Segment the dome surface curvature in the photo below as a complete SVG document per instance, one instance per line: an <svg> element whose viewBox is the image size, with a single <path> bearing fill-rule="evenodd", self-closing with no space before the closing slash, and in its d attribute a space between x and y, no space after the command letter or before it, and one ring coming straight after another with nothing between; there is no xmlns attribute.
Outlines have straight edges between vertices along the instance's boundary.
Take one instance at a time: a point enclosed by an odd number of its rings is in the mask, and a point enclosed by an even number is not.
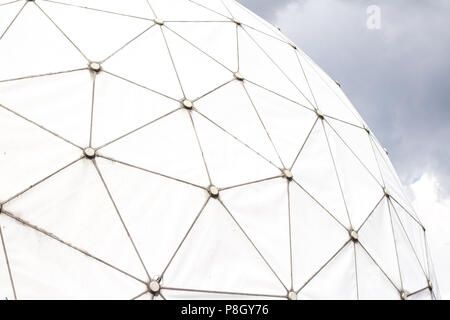
<svg viewBox="0 0 450 320"><path fill-rule="evenodd" d="M425 229L413 208L383 147L337 84L277 28L233 0L68 0L0 1L0 299L334 299L439 299L439 292L426 242Z"/></svg>

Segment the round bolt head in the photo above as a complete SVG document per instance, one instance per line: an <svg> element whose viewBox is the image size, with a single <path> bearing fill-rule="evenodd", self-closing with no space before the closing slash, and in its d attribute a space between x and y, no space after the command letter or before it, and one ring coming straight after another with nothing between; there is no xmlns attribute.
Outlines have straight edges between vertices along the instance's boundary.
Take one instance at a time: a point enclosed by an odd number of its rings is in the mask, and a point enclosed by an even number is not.
<svg viewBox="0 0 450 320"><path fill-rule="evenodd" d="M281 27L277 26L274 26L280 31L281 31Z"/></svg>
<svg viewBox="0 0 450 320"><path fill-rule="evenodd" d="M297 46L293 43L291 41L290 45L293 49L297 49Z"/></svg>
<svg viewBox="0 0 450 320"><path fill-rule="evenodd" d="M98 72L101 70L101 66L100 63L96 62L90 62L89 64L89 68L91 71Z"/></svg>
<svg viewBox="0 0 450 320"><path fill-rule="evenodd" d="M324 117L324 115L322 111L318 109L316 109L316 113L319 118L323 119Z"/></svg>
<svg viewBox="0 0 450 320"><path fill-rule="evenodd" d="M430 290L433 290L433 285L431 281L428 281L428 286Z"/></svg>
<svg viewBox="0 0 450 320"><path fill-rule="evenodd" d="M237 71L234 75L234 76L237 80L242 81L244 80L244 77L238 72Z"/></svg>
<svg viewBox="0 0 450 320"><path fill-rule="evenodd" d="M151 293L156 294L158 294L161 288L160 283L158 281L154 280L153 280L149 283L148 287Z"/></svg>
<svg viewBox="0 0 450 320"><path fill-rule="evenodd" d="M408 296L406 292L402 291L404 292L401 292L401 299L403 300L407 300Z"/></svg>
<svg viewBox="0 0 450 320"><path fill-rule="evenodd" d="M160 25L164 25L164 21L160 19L156 18L155 20L154 18L154 23Z"/></svg>
<svg viewBox="0 0 450 320"><path fill-rule="evenodd" d="M240 26L242 24L239 20L235 19L232 19L232 23L233 22L238 25Z"/></svg>
<svg viewBox="0 0 450 320"><path fill-rule="evenodd" d="M184 108L188 109L192 109L193 108L193 104L189 99L188 101L187 99L183 101L183 104Z"/></svg>
<svg viewBox="0 0 450 320"><path fill-rule="evenodd" d="M290 291L288 294L288 300L295 300L299 299L297 297L297 293L293 291Z"/></svg>
<svg viewBox="0 0 450 320"><path fill-rule="evenodd" d="M387 149L388 148L383 148L386 154L389 155L389 153Z"/></svg>
<svg viewBox="0 0 450 320"><path fill-rule="evenodd" d="M350 231L350 236L352 240L356 242L357 241L358 241L359 236L357 231L353 230Z"/></svg>
<svg viewBox="0 0 450 320"><path fill-rule="evenodd" d="M370 129L366 126L364 124L364 129L369 135L370 133Z"/></svg>
<svg viewBox="0 0 450 320"><path fill-rule="evenodd" d="M284 169L283 172L284 177L289 180L292 180L293 179L293 175L291 171L288 169Z"/></svg>
<svg viewBox="0 0 450 320"><path fill-rule="evenodd" d="M89 147L85 149L84 150L84 154L88 159L92 159L95 158L96 154L96 150L90 147Z"/></svg>
<svg viewBox="0 0 450 320"><path fill-rule="evenodd" d="M386 196L386 197L390 197L391 195L390 191L385 187L383 190Z"/></svg>
<svg viewBox="0 0 450 320"><path fill-rule="evenodd" d="M208 191L211 196L211 197L216 198L219 196L219 189L213 185L208 188Z"/></svg>
<svg viewBox="0 0 450 320"><path fill-rule="evenodd" d="M335 81L336 85L339 85L337 86L341 87L341 84L337 81Z"/></svg>

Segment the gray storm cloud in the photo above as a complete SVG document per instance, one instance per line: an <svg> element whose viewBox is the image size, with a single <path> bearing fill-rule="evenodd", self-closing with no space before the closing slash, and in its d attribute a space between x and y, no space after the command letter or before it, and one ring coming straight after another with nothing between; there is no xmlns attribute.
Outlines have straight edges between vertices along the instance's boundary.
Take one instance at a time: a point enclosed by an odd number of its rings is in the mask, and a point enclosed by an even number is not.
<svg viewBox="0 0 450 320"><path fill-rule="evenodd" d="M450 63L448 57L450 50L450 29L447 24L450 11L450 1L440 0L427 1L385 0L372 1L332 0L240 0L244 5L277 25L327 72L341 83L346 93L380 140L389 150L395 166L404 183L408 185L427 172L436 176L440 180L443 195L450 195L450 95ZM366 23L368 18L367 9L368 5L377 5L381 10L381 30L368 30Z"/></svg>

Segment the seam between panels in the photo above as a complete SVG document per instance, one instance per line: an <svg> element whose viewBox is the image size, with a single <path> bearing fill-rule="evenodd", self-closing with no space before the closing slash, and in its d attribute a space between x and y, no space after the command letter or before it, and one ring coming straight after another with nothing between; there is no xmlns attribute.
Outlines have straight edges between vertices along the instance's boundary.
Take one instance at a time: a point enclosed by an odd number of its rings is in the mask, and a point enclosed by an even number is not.
<svg viewBox="0 0 450 320"><path fill-rule="evenodd" d="M185 234L182 240L179 244L161 273L160 277L163 278L167 270L170 266L173 261L181 248L199 219L210 200L212 198L210 197L209 196L202 206L200 210L191 224L189 228Z"/></svg>
<svg viewBox="0 0 450 320"><path fill-rule="evenodd" d="M90 120L89 143L89 147L92 147L93 130L94 112L95 97L96 81L97 74L94 72L95 73L91 73L93 78L92 81L92 86L91 105Z"/></svg>
<svg viewBox="0 0 450 320"><path fill-rule="evenodd" d="M210 55L201 49L193 43L182 36L168 26L164 25L165 28L187 43L201 53L230 72L233 73L233 71L227 67L215 58Z"/></svg>
<svg viewBox="0 0 450 320"><path fill-rule="evenodd" d="M146 285L148 283L134 276L127 272L122 270L107 262L93 255L88 252L73 245L61 239L55 235L43 229L32 224L21 218L20 218L9 212L4 210L3 213L6 216L20 224L26 227L34 230L48 237L49 238L54 240L65 246L74 250L84 255L89 258L101 263L129 277L137 281Z"/></svg>
<svg viewBox="0 0 450 320"><path fill-rule="evenodd" d="M171 62L177 78L181 91L184 97L185 98L186 98L186 94L182 85L174 60L170 49L165 35L164 30L162 26L159 26L160 30L162 35L168 52Z"/></svg>
<svg viewBox="0 0 450 320"><path fill-rule="evenodd" d="M102 64L104 63L111 58L121 51L127 47L133 42L139 38L150 30L157 25L154 23L150 26L145 28L144 30L120 47L108 56L99 62Z"/></svg>
<svg viewBox="0 0 450 320"><path fill-rule="evenodd" d="M232 79L228 81L211 90L204 94L199 97L196 98L191 101L194 103L208 96L216 91L217 91L230 83L236 80L234 79Z"/></svg>
<svg viewBox="0 0 450 320"><path fill-rule="evenodd" d="M294 179L293 178L294 183L304 191L312 200L316 203L332 218L345 230L348 232L348 230L346 226L344 225L327 209L314 197L301 185Z"/></svg>
<svg viewBox="0 0 450 320"><path fill-rule="evenodd" d="M397 291L401 291L402 289L397 287L393 281L381 267L378 263L368 251L361 242L362 241L358 241L358 243L360 246L366 253L373 262L377 267L383 274L386 278Z"/></svg>
<svg viewBox="0 0 450 320"><path fill-rule="evenodd" d="M311 134L315 128L318 122L319 118L317 117L310 130L300 149L295 158L292 164L289 169L290 170L292 171L299 157L305 146L309 141Z"/></svg>
<svg viewBox="0 0 450 320"><path fill-rule="evenodd" d="M197 128L196 130L195 124L190 111L187 111L193 130L199 150L201 154L204 167L206 171L207 175L210 185L214 184L212 182L212 181L210 173L205 157L203 149L201 145L200 139L198 135Z"/></svg>
<svg viewBox="0 0 450 320"><path fill-rule="evenodd" d="M353 249L354 255L353 253L354 261L354 266L356 290L357 296L357 300L360 300L359 289L358 271L357 255L356 248L356 244L357 243L353 242Z"/></svg>
<svg viewBox="0 0 450 320"><path fill-rule="evenodd" d="M14 195L9 198L3 202L2 202L0 206L3 206L8 203L12 201L18 197L24 194L30 190L37 186L56 175L66 169L70 167L85 157L83 156L82 156L77 159L73 161L59 169L49 175L38 181L34 183L25 189Z"/></svg>
<svg viewBox="0 0 450 320"><path fill-rule="evenodd" d="M110 141L96 148L97 151L102 149L112 144L141 130L153 124L158 121L163 119L180 110L182 109L179 107L175 109L141 126L129 132Z"/></svg>
<svg viewBox="0 0 450 320"><path fill-rule="evenodd" d="M297 90L306 100L307 101L312 105L311 101L309 101L309 100L297 86L286 74L273 59L260 45L248 32L248 31L243 28L242 28L249 37L257 46L264 54L274 65L283 75Z"/></svg>
<svg viewBox="0 0 450 320"><path fill-rule="evenodd" d="M291 204L290 186L290 182L291 181L287 180L287 188L288 208L288 212L289 232L289 239L290 259L290 291L294 291L293 282L293 258L292 237L292 233Z"/></svg>
<svg viewBox="0 0 450 320"><path fill-rule="evenodd" d="M81 150L83 150L83 148L54 132L35 122L29 119L13 110L1 104L0 103L0 108L2 108L7 111L28 122L36 126L50 134L64 141Z"/></svg>
<svg viewBox="0 0 450 320"><path fill-rule="evenodd" d="M1 4L0 3L0 7L3 6L15 3L20 1L22 0L11 0L11 1Z"/></svg>
<svg viewBox="0 0 450 320"><path fill-rule="evenodd" d="M18 12L14 17L13 19L9 24L2 34L0 36L0 41L2 40L4 36L14 23L27 4L27 1L26 1ZM14 2L9 2L11 3L18 2L16 1L12 1ZM8 3L7 3L3 5L10 4Z"/></svg>
<svg viewBox="0 0 450 320"><path fill-rule="evenodd" d="M283 282L275 271L265 258L257 247L242 227L221 199L218 199L218 200L222 206L227 212L229 216L234 222L239 229L240 229L242 233L247 239L267 266L285 289L287 291L289 291Z"/></svg>
<svg viewBox="0 0 450 320"><path fill-rule="evenodd" d="M33 3L49 20L60 32L74 47L88 62L90 61L88 58L81 50L66 34L51 18L37 3L33 1Z"/></svg>
<svg viewBox="0 0 450 320"><path fill-rule="evenodd" d="M62 74L75 72L79 71L88 70L88 68L80 68L76 69L68 70L64 71L54 72L42 74L33 75L20 77L19 78L15 78L3 80L0 80L0 83L10 82L24 80L35 78L42 77L57 75ZM17 0L20 1L22 0Z"/></svg>
<svg viewBox="0 0 450 320"><path fill-rule="evenodd" d="M297 60L299 63L300 67L302 71L302 73L305 79L309 89L314 101L313 108L314 106L317 111L318 107L319 107L311 86L308 78L305 71L302 63L299 56L298 52L296 50L296 54Z"/></svg>
<svg viewBox="0 0 450 320"><path fill-rule="evenodd" d="M98 157L101 158L105 159L109 161L123 165L138 170L143 171L147 173L155 175L171 180L181 183L186 184L206 191L205 187L196 184L180 179L173 177L157 172L147 169L131 164L106 156L102 155L99 154Z"/></svg>
<svg viewBox="0 0 450 320"><path fill-rule="evenodd" d="M151 4L149 0L146 0L147 3L150 9L153 14L153 15L156 19L158 17Z"/></svg>
<svg viewBox="0 0 450 320"><path fill-rule="evenodd" d="M315 111L316 109L313 104L313 109L310 108L300 103L282 95L257 83L251 80L247 79L244 80L262 89L279 97L285 100L297 105L299 107L301 107L309 111L316 113Z"/></svg>
<svg viewBox="0 0 450 320"><path fill-rule="evenodd" d="M11 267L8 256L6 248L5 239L3 235L2 229L2 225L0 223L0 238L2 245L3 251L6 261L10 282L11 288L13 292L14 298L16 300L17 300L17 296L13 278ZM2 214L1 210L0 212L0 216ZM1 205L0 207L1 209Z"/></svg>
<svg viewBox="0 0 450 320"><path fill-rule="evenodd" d="M224 132L229 136L233 138L239 143L241 144L254 153L273 166L278 169L281 169L268 159L252 148L248 145L232 134L223 128L215 122L196 109L193 109L193 111L194 111L211 123L216 127Z"/></svg>
<svg viewBox="0 0 450 320"><path fill-rule="evenodd" d="M235 29L236 37L236 49L237 67L237 72L240 72L240 48L239 31L239 27L236 23Z"/></svg>
<svg viewBox="0 0 450 320"><path fill-rule="evenodd" d="M148 18L131 15L123 13L116 12L107 10L89 7L77 5L69 3L65 3L57 1L47 0L40 0L43 1L64 6L72 7L94 11L100 12L108 14L117 15L130 18L144 20L152 21L152 19Z"/></svg>
<svg viewBox="0 0 450 320"><path fill-rule="evenodd" d="M184 288L166 287L162 286L162 290L177 291L187 292L198 293L205 293L216 294L231 295L252 296L274 298L286 298L285 296L268 294L240 292L226 291L207 290L199 289Z"/></svg>
<svg viewBox="0 0 450 320"><path fill-rule="evenodd" d="M280 161L280 162L284 169L286 167L272 139L272 138L269 133L266 126L263 121L254 102L251 97L245 85L245 83L242 83L242 87L243 87L246 94L258 118L260 123L266 134L272 146L272 147Z"/></svg>
<svg viewBox="0 0 450 320"><path fill-rule="evenodd" d="M147 290L145 290L145 291L130 299L128 300L135 300L143 296L148 293L150 292Z"/></svg>
<svg viewBox="0 0 450 320"><path fill-rule="evenodd" d="M250 185L268 181L276 179L283 178L283 175L279 175L271 177L270 177L244 183L227 187L221 188L218 189L221 191L226 191L232 189Z"/></svg>
<svg viewBox="0 0 450 320"><path fill-rule="evenodd" d="M330 127L343 143L346 147L354 156L358 161L365 169L370 175L377 183L380 187L384 187L383 186L378 180L367 167L360 158L347 143L341 136L333 126L325 119L325 121L329 127Z"/></svg>
<svg viewBox="0 0 450 320"><path fill-rule="evenodd" d="M332 255L314 274L309 278L307 280L296 292L296 294L299 294L300 290L301 291L315 278L338 254L342 252L344 248L348 245L351 240L347 240L340 249L336 250L338 251Z"/></svg>
<svg viewBox="0 0 450 320"><path fill-rule="evenodd" d="M397 218L403 231L405 234L409 244L414 254L416 259L424 274L427 279L429 278L429 276L422 265L416 251L404 226L397 211L393 205L392 206L392 207Z"/></svg>
<svg viewBox="0 0 450 320"><path fill-rule="evenodd" d="M387 200L388 204L388 208L391 225L392 232L394 243L396 256L397 260L397 264L399 275L401 288L400 288L402 292L404 290L404 286L403 282L401 269L400 265L400 261L398 251L397 242L397 238L394 231L393 221L391 209L391 204L389 200L390 199Z"/></svg>
<svg viewBox="0 0 450 320"><path fill-rule="evenodd" d="M209 11L219 15L225 18L230 18L226 16L206 6L198 3L196 1L190 0L188 1L191 2L193 4L203 8Z"/></svg>
<svg viewBox="0 0 450 320"><path fill-rule="evenodd" d="M96 159L93 159L93 163L96 170L99 176L112 203L118 216L125 231L140 261L148 277L148 279L152 279L146 267L131 235L125 223L115 202L110 191L98 166L95 160Z"/></svg>
<svg viewBox="0 0 450 320"><path fill-rule="evenodd" d="M336 164L332 150L330 145L328 136L323 121L322 122L322 126L324 134L325 135L328 147L332 161L336 176L339 186L341 194L345 207L348 219L349 219L350 226L353 230L353 226L351 220L351 219L346 201L343 190L342 186L338 172Z"/></svg>
<svg viewBox="0 0 450 320"><path fill-rule="evenodd" d="M386 197L384 194L382 197L377 203L374 208L365 219L358 229L356 231L359 233L362 228L363 230L363 228L369 220L373 215L379 206Z"/></svg>
<svg viewBox="0 0 450 320"><path fill-rule="evenodd" d="M228 7L223 0L220 0L220 1L226 10L227 10L233 20L235 18L234 16Z"/></svg>

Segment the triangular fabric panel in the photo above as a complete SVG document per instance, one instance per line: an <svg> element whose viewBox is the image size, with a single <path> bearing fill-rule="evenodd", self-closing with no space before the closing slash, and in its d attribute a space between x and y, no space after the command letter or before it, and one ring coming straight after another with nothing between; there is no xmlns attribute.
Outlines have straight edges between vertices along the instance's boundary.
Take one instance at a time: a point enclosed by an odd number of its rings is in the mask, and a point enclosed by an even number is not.
<svg viewBox="0 0 450 320"><path fill-rule="evenodd" d="M326 209L344 225L350 229L349 220L344 201L340 188L327 140L322 122L318 121L312 131L299 156L292 169L294 179ZM321 158L321 162L316 160Z"/></svg>
<svg viewBox="0 0 450 320"><path fill-rule="evenodd" d="M289 218L287 187L286 179L280 178L258 183L223 191L221 195L222 200L238 222L259 250L281 279L286 287L289 287L291 282L290 271L290 251Z"/></svg>
<svg viewBox="0 0 450 320"><path fill-rule="evenodd" d="M18 300L40 299L129 299L136 292L145 290L146 285L61 243L47 236L8 217L1 215L0 220L6 243L8 241L8 255L11 265L15 267L12 271Z"/></svg>
<svg viewBox="0 0 450 320"><path fill-rule="evenodd" d="M357 290L355 264L355 257L353 244L349 243L300 291L297 297L301 300L314 300L318 299L325 300L352 300L357 299Z"/></svg>
<svg viewBox="0 0 450 320"><path fill-rule="evenodd" d="M287 300L283 297L263 296L256 295L259 293L254 292L253 295L251 294L246 295L242 294L218 293L208 293L195 291L181 290L167 290L163 289L161 292L167 300L250 300L254 301L259 300Z"/></svg>
<svg viewBox="0 0 450 320"><path fill-rule="evenodd" d="M202 213L185 242L167 270L164 279L164 286L174 288L180 288L241 293L257 293L273 295L280 295L285 294L285 289L231 217L221 204L215 200L211 200ZM245 264L246 268L242 268Z"/></svg>
<svg viewBox="0 0 450 320"><path fill-rule="evenodd" d="M331 84L324 81L309 62L302 55L297 52L297 54L313 94L318 109L319 109L327 116L333 117L343 121L349 122L349 123L362 126L361 120L353 114L351 110L339 99L332 86L337 86L337 83Z"/></svg>
<svg viewBox="0 0 450 320"><path fill-rule="evenodd" d="M209 183L207 174L202 157L201 152L189 114L184 110L180 110L155 122L101 149L99 153L108 157L155 172L201 185L206 187Z"/></svg>
<svg viewBox="0 0 450 320"><path fill-rule="evenodd" d="M130 1L116 0L58 0L58 2L76 6L84 7L98 10L107 11L119 14L135 16L149 19L153 19L154 17L150 8L146 0L134 0Z"/></svg>
<svg viewBox="0 0 450 320"><path fill-rule="evenodd" d="M348 124L331 118L327 118L327 122L336 132L349 148L362 163L376 179L381 185L383 182L375 155L374 150L372 146L371 139L367 131L363 128Z"/></svg>
<svg viewBox="0 0 450 320"><path fill-rule="evenodd" d="M95 10L90 10L73 6L69 6L52 2L43 1L38 4L42 9L58 26L77 47L92 61L101 61L106 58L144 30L154 24L153 21L128 17Z"/></svg>
<svg viewBox="0 0 450 320"><path fill-rule="evenodd" d="M329 143L333 156L337 171L352 224L353 228L357 230L373 210L384 194L383 188L358 159L329 125L325 121L325 128Z"/></svg>
<svg viewBox="0 0 450 320"><path fill-rule="evenodd" d="M168 28L216 60L232 70L237 71L238 67L237 36L236 25L229 22L195 22L191 23L187 22L168 22L164 25Z"/></svg>
<svg viewBox="0 0 450 320"><path fill-rule="evenodd" d="M150 4L158 18L167 21L226 21L226 18L212 11L198 5L190 1L186 0L172 0L169 2L166 0L148 0Z"/></svg>
<svg viewBox="0 0 450 320"><path fill-rule="evenodd" d="M20 1L15 1L17 2L8 3L4 4L0 3L0 40L11 24L24 5L24 2Z"/></svg>
<svg viewBox="0 0 450 320"><path fill-rule="evenodd" d="M99 158L97 162L100 170L130 233L136 245L140 250L141 256L151 277L161 275L191 225L208 197L208 193L202 189L140 170Z"/></svg>
<svg viewBox="0 0 450 320"><path fill-rule="evenodd" d="M394 231L397 247L400 270L403 282L404 291L408 293L412 293L422 289L428 287L428 283L427 278L422 266L421 266L409 241L398 217L391 204L391 212Z"/></svg>
<svg viewBox="0 0 450 320"><path fill-rule="evenodd" d="M285 38L277 29L266 21L256 15L235 1L228 0L224 0L223 2L235 19L255 29L281 39Z"/></svg>
<svg viewBox="0 0 450 320"><path fill-rule="evenodd" d="M314 105L314 97L312 96L310 88L303 72L302 67L297 56L296 51L291 45L287 43L261 33L249 28L245 29L271 59L293 83L301 93L304 99L300 103L312 109Z"/></svg>
<svg viewBox="0 0 450 320"><path fill-rule="evenodd" d="M282 166L276 152L256 109L241 82L234 81L228 84L196 102L195 106L197 110L219 126L256 151L277 165Z"/></svg>
<svg viewBox="0 0 450 320"><path fill-rule="evenodd" d="M215 185L221 188L273 177L281 174L280 170L272 164L227 133L202 116L196 113L192 113L193 118L199 138L210 173L212 181Z"/></svg>
<svg viewBox="0 0 450 320"><path fill-rule="evenodd" d="M328 213L315 201L308 195L295 183L290 183L290 209L292 248L293 268L294 288L296 289L302 286L349 240L349 236L348 231L344 228Z"/></svg>
<svg viewBox="0 0 450 320"><path fill-rule="evenodd" d="M233 79L233 73L209 57L186 41L171 31L164 28L163 31L174 62L175 67L185 94L188 99L193 100L203 95ZM189 59L184 58L189 55Z"/></svg>
<svg viewBox="0 0 450 320"><path fill-rule="evenodd" d="M77 50L39 9L33 2L28 2L8 31L0 41L0 81L35 75L78 69L87 67L87 62Z"/></svg>
<svg viewBox="0 0 450 320"><path fill-rule="evenodd" d="M82 151L34 125L27 121L0 107L0 144L2 148L0 155L0 176L3 182L8 181L8 183L0 183L0 198L2 202L20 192L78 158L82 156Z"/></svg>
<svg viewBox="0 0 450 320"><path fill-rule="evenodd" d="M40 228L66 242L129 273L138 278L146 280L146 275L127 233L100 177L90 160L81 160L18 197L5 205L4 210Z"/></svg>
<svg viewBox="0 0 450 320"><path fill-rule="evenodd" d="M73 143L83 148L89 146L89 137L90 129L93 82L89 72L85 70L65 73L0 83L0 103L15 112L59 135Z"/></svg>
<svg viewBox="0 0 450 320"><path fill-rule="evenodd" d="M401 222L402 228L405 232L408 237L409 242L413 249L416 255L418 260L427 276L429 275L426 248L425 232L422 226L418 224L416 220L414 220L396 201L391 201L392 206L393 210Z"/></svg>
<svg viewBox="0 0 450 320"><path fill-rule="evenodd" d="M359 299L364 300L400 300L400 294L396 287L392 284L361 246L357 244L355 245L356 255L357 273L358 293Z"/></svg>
<svg viewBox="0 0 450 320"><path fill-rule="evenodd" d="M239 27L238 32L239 50L240 68L240 72L244 78L278 94L304 105L308 104L301 92L296 87L267 55L261 48L249 35L245 29Z"/></svg>
<svg viewBox="0 0 450 320"><path fill-rule="evenodd" d="M104 70L120 76L150 89L169 96L175 99L181 99L183 96L165 41L160 27L156 25L133 41L106 61L102 66ZM130 59L130 57L138 57L145 53L146 59Z"/></svg>
<svg viewBox="0 0 450 320"><path fill-rule="evenodd" d="M106 73L99 73L96 77L93 114L93 123L92 146L98 147L128 133L157 119L180 107L179 101L172 100L129 82Z"/></svg>
<svg viewBox="0 0 450 320"><path fill-rule="evenodd" d="M226 17L231 18L231 16L229 12L221 0L192 0L189 2L192 2L209 9L213 11Z"/></svg>
<svg viewBox="0 0 450 320"><path fill-rule="evenodd" d="M0 221L0 300L14 300L14 293L9 272L8 265L8 261L5 255L6 249L6 245L3 240L3 233L1 230L2 226Z"/></svg>
<svg viewBox="0 0 450 320"><path fill-rule="evenodd" d="M359 231L359 240L361 244L372 258L377 265L381 268L386 275L394 284L399 289L401 289L401 281L399 271L397 256L396 241L394 237L388 203L388 200L383 199Z"/></svg>
<svg viewBox="0 0 450 320"><path fill-rule="evenodd" d="M317 118L316 113L297 104L250 83L246 81L245 86L277 150L286 167L290 168L293 164L295 159L306 140Z"/></svg>

